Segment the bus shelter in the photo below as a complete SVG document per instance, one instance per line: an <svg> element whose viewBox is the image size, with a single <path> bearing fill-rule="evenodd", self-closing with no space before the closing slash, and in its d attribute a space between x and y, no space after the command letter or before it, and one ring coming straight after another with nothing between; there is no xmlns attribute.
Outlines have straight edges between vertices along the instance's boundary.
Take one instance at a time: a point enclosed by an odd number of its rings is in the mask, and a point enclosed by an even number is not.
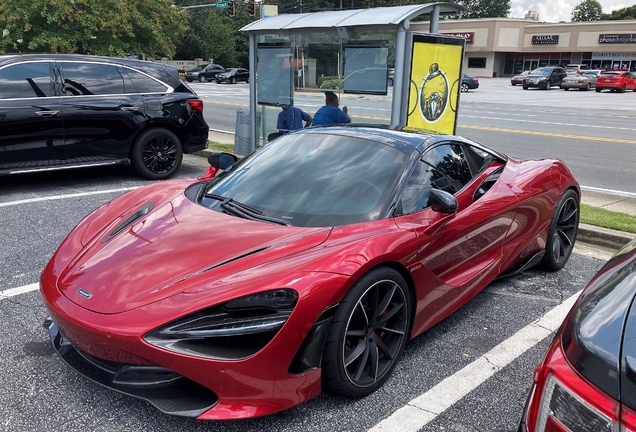
<svg viewBox="0 0 636 432"><path fill-rule="evenodd" d="M457 112L464 44L464 39L436 34L440 15L455 14L466 9L462 6L451 3L428 3L430 4L279 15L256 21L242 28L249 35L250 79L249 120L244 119L245 133L244 155L264 145L276 134L279 113L290 107L296 107L312 115L325 103L325 93L331 91L338 95L341 107L347 106L352 123L382 125L394 128L408 126L436 131L437 123L445 119L446 126L437 128L441 133L453 133L457 116L448 117L445 113ZM409 33L410 21L421 16L430 16L430 34ZM452 130L447 126L452 122Z"/></svg>

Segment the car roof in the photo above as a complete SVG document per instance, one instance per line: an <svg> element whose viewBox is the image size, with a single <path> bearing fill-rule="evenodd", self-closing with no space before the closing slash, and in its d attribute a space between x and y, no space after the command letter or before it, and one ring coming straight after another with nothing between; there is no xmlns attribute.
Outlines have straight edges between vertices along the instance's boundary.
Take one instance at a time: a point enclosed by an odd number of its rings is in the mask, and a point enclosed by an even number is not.
<svg viewBox="0 0 636 432"><path fill-rule="evenodd" d="M125 58L101 56L74 54L18 54L16 55L4 55L0 56L0 65L15 63L32 60L74 61L102 62L115 63L141 68L151 65L162 64L143 60Z"/></svg>

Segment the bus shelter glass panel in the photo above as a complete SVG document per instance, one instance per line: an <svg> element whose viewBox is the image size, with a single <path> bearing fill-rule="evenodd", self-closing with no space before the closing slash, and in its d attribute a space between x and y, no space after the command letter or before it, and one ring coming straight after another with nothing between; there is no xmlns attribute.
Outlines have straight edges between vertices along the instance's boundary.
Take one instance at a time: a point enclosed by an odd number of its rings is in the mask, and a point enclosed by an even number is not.
<svg viewBox="0 0 636 432"><path fill-rule="evenodd" d="M326 91L337 94L340 109L347 108L351 123L359 124L390 125L393 90L393 74L397 30L354 31L350 29L338 32L334 30L317 33L256 35L257 67L256 76L257 130L257 148L283 134L295 132L288 125L305 126L305 120L297 121L298 109L313 117L318 110L326 104ZM290 115L296 121L290 122Z"/></svg>

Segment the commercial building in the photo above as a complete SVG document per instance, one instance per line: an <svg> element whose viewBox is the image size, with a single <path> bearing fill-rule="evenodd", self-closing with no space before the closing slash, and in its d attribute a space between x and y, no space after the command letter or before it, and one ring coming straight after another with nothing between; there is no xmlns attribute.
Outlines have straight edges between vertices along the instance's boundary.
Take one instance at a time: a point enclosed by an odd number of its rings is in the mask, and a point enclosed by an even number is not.
<svg viewBox="0 0 636 432"><path fill-rule="evenodd" d="M470 75L486 77L511 76L521 71L547 65L587 64L593 69L618 69L636 72L636 20L557 23L539 23L530 19L500 18L445 20L439 22L439 33L460 35L466 38L466 44L463 71ZM411 30L428 32L428 22L411 23Z"/></svg>

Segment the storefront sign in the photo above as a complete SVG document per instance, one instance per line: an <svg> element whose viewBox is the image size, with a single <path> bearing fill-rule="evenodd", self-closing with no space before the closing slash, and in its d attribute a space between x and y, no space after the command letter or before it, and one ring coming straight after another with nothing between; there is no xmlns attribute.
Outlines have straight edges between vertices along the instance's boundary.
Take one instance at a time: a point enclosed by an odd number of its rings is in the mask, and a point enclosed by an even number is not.
<svg viewBox="0 0 636 432"><path fill-rule="evenodd" d="M558 44L559 40L559 35L533 35L532 38L531 42L533 45L538 44L536 45L553 44Z"/></svg>
<svg viewBox="0 0 636 432"><path fill-rule="evenodd" d="M598 43L601 44L609 44L630 43L636 43L636 34L599 34L599 38Z"/></svg>
<svg viewBox="0 0 636 432"><path fill-rule="evenodd" d="M593 52L591 59L594 60L610 59L621 60L636 60L636 52Z"/></svg>
<svg viewBox="0 0 636 432"><path fill-rule="evenodd" d="M474 39L474 32L465 32L461 33L441 33L450 36L459 37L463 37L466 41L467 44L472 44Z"/></svg>

